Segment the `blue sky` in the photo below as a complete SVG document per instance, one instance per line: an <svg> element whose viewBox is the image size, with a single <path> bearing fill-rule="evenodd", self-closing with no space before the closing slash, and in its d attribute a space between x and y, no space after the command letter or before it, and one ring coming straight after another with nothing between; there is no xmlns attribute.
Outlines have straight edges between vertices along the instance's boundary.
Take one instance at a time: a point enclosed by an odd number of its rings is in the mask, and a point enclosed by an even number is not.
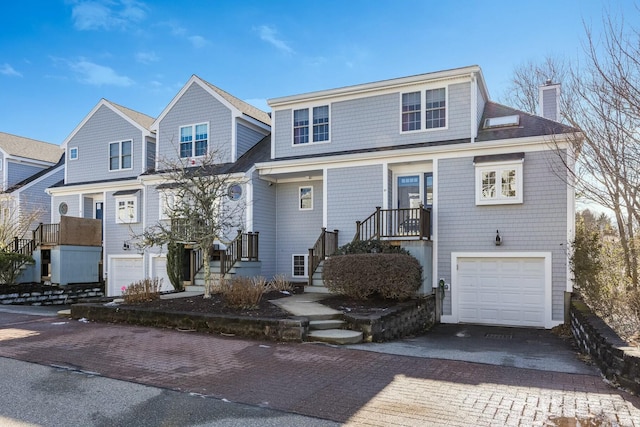
<svg viewBox="0 0 640 427"><path fill-rule="evenodd" d="M530 60L539 60L548 55L579 55L584 37L584 21L598 32L605 8L624 16L626 24L640 27L640 13L632 0L590 1L568 0L507 1L357 0L292 1L100 0L22 0L3 3L0 18L0 131L60 144L103 97L156 118L193 73L243 100L267 110L265 99L477 64L482 67L492 99L500 100L515 66Z"/></svg>

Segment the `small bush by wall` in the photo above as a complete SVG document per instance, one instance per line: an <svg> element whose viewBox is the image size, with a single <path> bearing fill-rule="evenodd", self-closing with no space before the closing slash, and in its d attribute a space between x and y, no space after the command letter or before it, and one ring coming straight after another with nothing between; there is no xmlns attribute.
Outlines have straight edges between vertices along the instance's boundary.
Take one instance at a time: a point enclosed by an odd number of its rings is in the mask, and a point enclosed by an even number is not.
<svg viewBox="0 0 640 427"><path fill-rule="evenodd" d="M360 299L365 299L374 295L389 299L403 300L414 296L421 284L422 276L422 268L419 262L411 255L396 253L360 253L356 254L333 256L326 260L323 269L323 279L326 287L332 292L341 294Z"/></svg>
<svg viewBox="0 0 640 427"><path fill-rule="evenodd" d="M636 394L640 394L640 349L630 346L617 335L603 320L599 318L581 301L571 300L571 329L578 346L585 353L591 356L606 378L622 387L627 389Z"/></svg>

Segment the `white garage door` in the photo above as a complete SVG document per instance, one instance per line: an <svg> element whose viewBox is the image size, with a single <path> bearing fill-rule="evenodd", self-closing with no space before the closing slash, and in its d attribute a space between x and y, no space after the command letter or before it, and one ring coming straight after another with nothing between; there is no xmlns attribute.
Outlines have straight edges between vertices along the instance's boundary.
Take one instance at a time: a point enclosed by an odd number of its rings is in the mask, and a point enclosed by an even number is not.
<svg viewBox="0 0 640 427"><path fill-rule="evenodd" d="M166 257L162 256L163 257L153 257L151 263L151 272L150 277L162 279L162 284L161 291L170 291L174 289L171 283L167 274L166 267Z"/></svg>
<svg viewBox="0 0 640 427"><path fill-rule="evenodd" d="M499 325L545 327L545 303L551 304L545 301L545 258L477 258L469 257L467 258L458 258L457 269L457 298L459 322Z"/></svg>
<svg viewBox="0 0 640 427"><path fill-rule="evenodd" d="M108 281L108 296L117 296L122 294L121 288L144 278L143 261L141 257L134 258L110 258Z"/></svg>

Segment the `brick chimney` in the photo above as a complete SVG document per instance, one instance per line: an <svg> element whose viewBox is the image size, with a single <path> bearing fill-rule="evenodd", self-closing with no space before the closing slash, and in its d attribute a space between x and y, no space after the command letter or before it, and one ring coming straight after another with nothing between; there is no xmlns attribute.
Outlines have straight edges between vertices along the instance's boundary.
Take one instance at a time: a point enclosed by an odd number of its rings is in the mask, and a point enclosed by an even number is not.
<svg viewBox="0 0 640 427"><path fill-rule="evenodd" d="M561 84L552 83L552 80L547 80L544 85L539 87L539 115L545 118L556 121L560 121L560 92Z"/></svg>

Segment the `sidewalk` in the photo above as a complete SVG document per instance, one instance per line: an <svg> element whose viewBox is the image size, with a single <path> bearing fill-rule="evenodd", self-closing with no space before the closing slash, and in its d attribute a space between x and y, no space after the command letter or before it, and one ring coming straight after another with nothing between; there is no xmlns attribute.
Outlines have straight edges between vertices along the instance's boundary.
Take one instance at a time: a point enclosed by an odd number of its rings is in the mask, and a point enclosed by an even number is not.
<svg viewBox="0 0 640 427"><path fill-rule="evenodd" d="M341 422L346 425L397 426L423 425L478 426L500 425L515 426L571 425L566 420L598 416L622 426L640 426L640 399L610 387L597 375L560 373L448 360L432 359L353 350L313 344L280 344L144 327L91 323L53 318L0 312L1 330L12 331L2 341L0 356L48 365L67 366L118 379L286 411Z"/></svg>

